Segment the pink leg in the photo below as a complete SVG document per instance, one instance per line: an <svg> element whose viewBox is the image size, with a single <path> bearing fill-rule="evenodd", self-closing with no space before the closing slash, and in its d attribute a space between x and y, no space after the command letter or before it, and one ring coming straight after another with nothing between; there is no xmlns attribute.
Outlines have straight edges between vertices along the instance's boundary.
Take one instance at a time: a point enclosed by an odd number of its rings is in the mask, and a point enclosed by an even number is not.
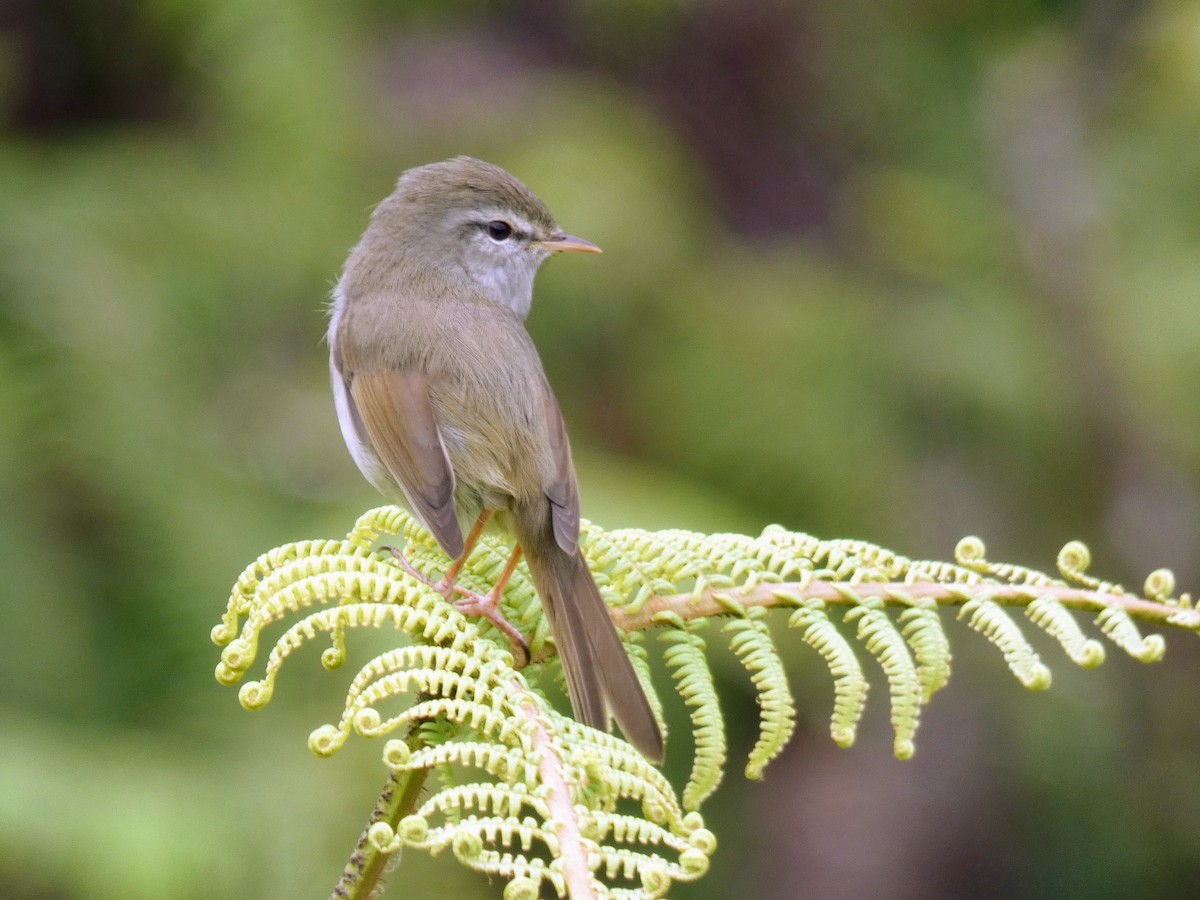
<svg viewBox="0 0 1200 900"><path fill-rule="evenodd" d="M461 570L494 512L493 510L483 510L464 541L464 549L458 558L453 561L440 581L435 583L414 568L402 551L392 547L387 548L405 571L411 576L435 589L450 602L458 590L455 583Z"/></svg>
<svg viewBox="0 0 1200 900"><path fill-rule="evenodd" d="M485 617L499 630L508 637L517 661L517 667L522 668L529 662L530 654L529 645L520 631L507 620L499 610L499 604L505 587L520 560L522 550L519 544L514 550L501 575L491 590L484 596L457 589L463 596L453 604L464 615L476 615Z"/></svg>
<svg viewBox="0 0 1200 900"><path fill-rule="evenodd" d="M495 511L486 508L479 516L464 542L464 549L462 553L451 565L447 570L439 586L439 590L448 600L453 592L455 583L462 568Z"/></svg>
<svg viewBox="0 0 1200 900"><path fill-rule="evenodd" d="M465 539L463 553L452 562L442 579L436 583L414 568L402 551L389 547L389 551L407 573L440 593L460 611L466 615L476 615L485 617L499 630L509 638L519 669L528 664L530 657L529 646L522 634L499 612L499 604L505 587L521 558L522 550L519 545L515 548L500 577L485 597L457 586L456 581L465 563L493 514L493 510L484 510ZM455 595L460 595L461 599L454 600Z"/></svg>

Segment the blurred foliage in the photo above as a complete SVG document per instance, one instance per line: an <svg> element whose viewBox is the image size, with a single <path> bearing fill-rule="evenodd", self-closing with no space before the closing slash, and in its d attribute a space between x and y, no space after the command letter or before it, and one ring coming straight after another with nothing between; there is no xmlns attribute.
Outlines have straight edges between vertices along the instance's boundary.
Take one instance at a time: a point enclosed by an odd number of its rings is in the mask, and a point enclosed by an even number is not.
<svg viewBox="0 0 1200 900"><path fill-rule="evenodd" d="M1082 537L1127 580L1164 564L1188 591L1200 583L1200 352L1200 4L1193 0L1075 3L792 3L776 0L556 4L546 0L335 3L318 0L14 0L0 9L0 515L0 893L7 897L319 896L342 866L380 779L373 753L322 764L280 738L303 709L240 716L216 690L206 632L236 573L262 550L305 534L329 533L377 500L344 453L327 392L322 307L345 253L402 168L464 152L497 162L529 182L569 228L603 245L605 256L547 265L530 322L579 450L585 512L604 524L752 530L770 520L820 535L870 538L914 556L941 557L964 532L982 533L999 555L1041 563L1067 538ZM927 717L920 755L901 765L866 725L857 750L836 751L821 732L825 695L800 717L811 726L760 788L729 782L709 813L775 824L720 847L707 883L679 896L727 896L733 883L764 896L876 896L1189 896L1200 870L1196 845L1200 727L1191 694L1200 658L1184 650L1147 674L1126 665L1034 700L973 659ZM443 894L445 871L416 864L413 896ZM908 843L930 860L925 869L887 848ZM233 782L243 803L233 810L215 800Z"/></svg>

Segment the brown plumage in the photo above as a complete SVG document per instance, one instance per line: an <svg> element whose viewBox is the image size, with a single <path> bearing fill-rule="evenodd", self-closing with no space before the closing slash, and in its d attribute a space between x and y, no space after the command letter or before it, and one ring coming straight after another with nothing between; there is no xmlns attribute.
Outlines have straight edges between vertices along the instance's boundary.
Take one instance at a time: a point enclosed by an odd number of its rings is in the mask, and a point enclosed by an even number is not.
<svg viewBox="0 0 1200 900"><path fill-rule="evenodd" d="M344 438L363 475L387 497L412 509L452 559L469 552L462 533L489 510L523 550L561 657L576 718L589 725L607 729L611 713L629 740L650 759L661 760L664 748L659 727L578 545L579 513L578 489L562 416L523 321L530 307L534 274L552 251L597 251L593 244L563 233L544 204L519 180L489 163L462 157L406 171L393 194L378 205L338 284L329 334L335 401Z"/></svg>

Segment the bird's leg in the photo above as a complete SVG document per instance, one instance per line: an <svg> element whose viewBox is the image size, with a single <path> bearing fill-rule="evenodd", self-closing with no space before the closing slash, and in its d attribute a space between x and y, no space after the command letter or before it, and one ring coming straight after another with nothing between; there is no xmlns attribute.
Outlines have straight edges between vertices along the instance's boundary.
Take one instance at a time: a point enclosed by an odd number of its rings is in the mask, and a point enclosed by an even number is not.
<svg viewBox="0 0 1200 900"><path fill-rule="evenodd" d="M435 588L450 600L456 590L456 581L466 561L483 532L494 511L490 509L483 510L465 539L463 551L458 558L453 561L441 580Z"/></svg>
<svg viewBox="0 0 1200 900"><path fill-rule="evenodd" d="M479 517L464 541L464 551L450 565L441 580L435 583L413 567L402 551L389 547L389 551L408 574L437 591L465 615L483 616L509 638L519 669L530 661L530 650L526 640L519 630L508 621L499 610L499 604L505 587L521 558L522 550L519 544L514 550L499 578L487 595L481 595L458 586L456 581L464 565L492 515L494 510L484 510Z"/></svg>
<svg viewBox="0 0 1200 900"><path fill-rule="evenodd" d="M456 588L456 581L466 561L483 532L494 511L485 508L478 518L464 541L464 548L459 557L453 560L440 581L436 583L414 568L402 551L392 547L387 548L401 566L408 574L442 594L450 603L456 592L462 593L462 589Z"/></svg>
<svg viewBox="0 0 1200 900"><path fill-rule="evenodd" d="M488 619L494 626L508 637L517 661L517 668L522 668L530 661L530 649L527 641L518 629L509 622L499 610L499 604L505 587L518 564L522 554L522 548L517 545L496 583L486 596L473 593L461 588L454 589L462 595L461 599L453 601L453 605L463 614L482 616Z"/></svg>

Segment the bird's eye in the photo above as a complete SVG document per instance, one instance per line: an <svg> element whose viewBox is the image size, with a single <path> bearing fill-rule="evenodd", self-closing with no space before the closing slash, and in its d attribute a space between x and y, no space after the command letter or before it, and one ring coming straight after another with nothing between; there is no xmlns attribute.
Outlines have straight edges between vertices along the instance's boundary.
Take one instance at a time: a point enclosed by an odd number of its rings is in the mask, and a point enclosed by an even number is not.
<svg viewBox="0 0 1200 900"><path fill-rule="evenodd" d="M485 229L488 235L495 241L500 242L507 240L513 233L513 227L508 223L501 220L495 220L489 222L485 225Z"/></svg>

